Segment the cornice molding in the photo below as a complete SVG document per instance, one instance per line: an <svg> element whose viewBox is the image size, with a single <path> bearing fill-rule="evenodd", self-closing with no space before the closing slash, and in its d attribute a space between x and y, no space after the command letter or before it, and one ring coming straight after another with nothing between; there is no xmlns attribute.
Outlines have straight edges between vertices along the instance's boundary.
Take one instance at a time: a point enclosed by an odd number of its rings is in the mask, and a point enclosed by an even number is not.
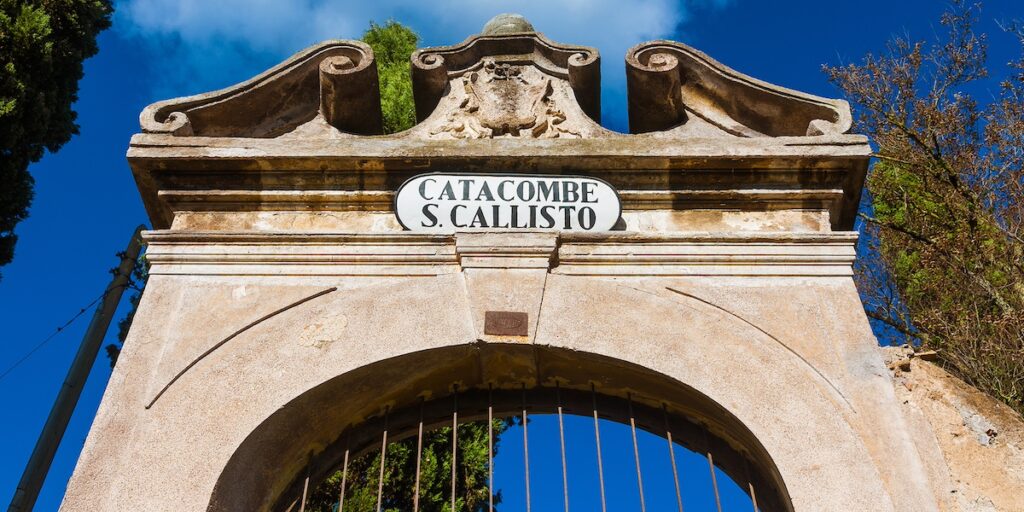
<svg viewBox="0 0 1024 512"><path fill-rule="evenodd" d="M450 274L466 268L547 268L558 274L606 276L764 276L850 277L855 256L856 233L772 233L756 232L653 234L625 233L558 233L544 232L515 233L484 231L437 235L405 233L388 234L148 231L144 235L152 275L365 276L411 277Z"/></svg>

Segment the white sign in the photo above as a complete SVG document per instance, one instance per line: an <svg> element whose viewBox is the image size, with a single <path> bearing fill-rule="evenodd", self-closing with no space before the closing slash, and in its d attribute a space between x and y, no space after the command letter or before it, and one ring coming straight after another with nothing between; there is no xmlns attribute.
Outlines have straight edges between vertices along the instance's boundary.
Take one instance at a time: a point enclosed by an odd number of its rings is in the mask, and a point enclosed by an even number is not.
<svg viewBox="0 0 1024 512"><path fill-rule="evenodd" d="M425 174L408 179L396 193L394 210L401 225L410 231L427 232L451 232L457 230L484 229L501 230L608 231L618 222L621 212L621 205L617 192L605 181L593 178L576 176L498 175Z"/></svg>

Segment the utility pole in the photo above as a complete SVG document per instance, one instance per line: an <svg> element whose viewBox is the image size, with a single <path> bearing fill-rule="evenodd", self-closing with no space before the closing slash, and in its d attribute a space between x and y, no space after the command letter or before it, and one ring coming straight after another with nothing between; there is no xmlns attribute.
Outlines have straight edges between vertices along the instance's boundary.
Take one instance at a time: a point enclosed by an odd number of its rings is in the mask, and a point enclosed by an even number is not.
<svg viewBox="0 0 1024 512"><path fill-rule="evenodd" d="M135 230L126 250L123 254L116 274L106 289L89 325L29 460L8 509L8 512L28 512L33 509L58 447L67 427L121 298L124 290L130 282L131 274L141 250L141 232L145 227L140 225Z"/></svg>

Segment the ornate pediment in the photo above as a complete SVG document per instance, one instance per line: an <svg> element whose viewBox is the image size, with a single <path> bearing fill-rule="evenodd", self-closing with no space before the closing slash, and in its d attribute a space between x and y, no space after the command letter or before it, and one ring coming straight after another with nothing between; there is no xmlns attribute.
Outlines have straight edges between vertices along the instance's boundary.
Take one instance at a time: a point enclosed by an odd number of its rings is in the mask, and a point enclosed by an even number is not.
<svg viewBox="0 0 1024 512"><path fill-rule="evenodd" d="M824 224L843 230L852 226L871 150L865 137L847 134L851 117L847 103L795 92L747 77L684 45L663 40L639 45L627 55L627 84L631 135L602 128L600 60L596 49L551 42L520 17L506 14L488 23L483 32L456 45L421 49L411 56L410 68L418 124L404 132L382 135L378 78L372 49L358 41L331 41L309 48L255 78L220 91L155 103L141 114L143 133L135 136L127 154L154 226L202 229L221 225L224 214L247 226L306 226L316 230L358 225L358 229L392 229L395 192L407 179L427 173L578 175L605 180L619 192L623 212L632 212L626 229L669 228L692 214L721 223L757 223L761 217L784 218L779 225L813 230Z"/></svg>
<svg viewBox="0 0 1024 512"><path fill-rule="evenodd" d="M580 138L601 129L579 109L562 80L545 74L535 66L487 58L480 68L452 79L450 91L434 114L417 129L430 137L464 139L508 137L559 138Z"/></svg>
<svg viewBox="0 0 1024 512"><path fill-rule="evenodd" d="M157 102L144 109L140 116L140 124L144 133L163 133L181 136L238 137L269 138L284 135L308 123L318 124L336 132L363 135L380 134L382 129L378 76L372 50L364 42L336 40L324 42L301 51L279 65L247 81L218 91Z"/></svg>
<svg viewBox="0 0 1024 512"><path fill-rule="evenodd" d="M532 27L519 16L504 15L490 22L482 35L471 37L459 45L419 50L411 57L417 116L422 123L412 130L412 134L432 138L492 138L499 137L578 138L612 134L600 127L600 80L598 51L589 47L560 45L533 31Z"/></svg>
<svg viewBox="0 0 1024 512"><path fill-rule="evenodd" d="M813 136L845 133L850 129L852 122L849 105L843 100L827 99L769 84L733 70L697 50L678 42L660 40L644 43L631 48L626 55L630 131L634 133L660 132L667 136L685 137L689 135L724 134L741 137Z"/></svg>
<svg viewBox="0 0 1024 512"><path fill-rule="evenodd" d="M418 125L405 132L387 136L395 139L588 138L623 137L600 126L600 57L594 48L552 43L518 15L502 15L489 22L484 31L457 45L422 49L412 55L410 64ZM377 72L372 50L359 41L328 41L300 52L278 66L246 82L219 91L154 103L140 115L143 132L190 136L308 139L333 139L380 134L382 126ZM653 41L633 47L626 55L630 132L669 138L750 138L844 134L851 126L850 108L844 101L822 98L772 85L744 75L683 44L670 41Z"/></svg>

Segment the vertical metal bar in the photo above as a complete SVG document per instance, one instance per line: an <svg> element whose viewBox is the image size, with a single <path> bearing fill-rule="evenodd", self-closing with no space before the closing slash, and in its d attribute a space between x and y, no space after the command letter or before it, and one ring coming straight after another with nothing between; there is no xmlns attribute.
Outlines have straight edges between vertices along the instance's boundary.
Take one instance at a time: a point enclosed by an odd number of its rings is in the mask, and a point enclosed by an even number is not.
<svg viewBox="0 0 1024 512"><path fill-rule="evenodd" d="M525 491L526 503L526 512L531 512L531 507L530 479L529 464L528 437L528 429L527 431L528 419L526 405L526 385L522 382L522 422L523 432L524 454Z"/></svg>
<svg viewBox="0 0 1024 512"><path fill-rule="evenodd" d="M389 408L388 405L385 409L384 427L382 437L382 443L380 459L380 468L378 480L377 506L376 508L377 512L381 512L382 508L383 487L386 459L386 453L388 432Z"/></svg>
<svg viewBox="0 0 1024 512"><path fill-rule="evenodd" d="M640 502L641 512L646 512L645 498L644 493L640 460L639 453L636 430L636 425L631 397L631 393L627 393L628 408L634 455Z"/></svg>
<svg viewBox="0 0 1024 512"><path fill-rule="evenodd" d="M299 512L304 512L307 500L308 493L309 479L310 479L308 471L308 466L307 468L307 474L304 480L303 489L302 499L301 499Z"/></svg>
<svg viewBox="0 0 1024 512"><path fill-rule="evenodd" d="M493 491L494 485L493 443L493 401L492 399L493 387L492 383L488 389L488 481L489 503L489 512L494 512L494 495Z"/></svg>
<svg viewBox="0 0 1024 512"><path fill-rule="evenodd" d="M423 424L423 414L425 398L421 396L419 414L417 441L417 451L414 496L414 512L418 512L419 508L420 487L421 477L421 467L424 425Z"/></svg>
<svg viewBox="0 0 1024 512"><path fill-rule="evenodd" d="M757 501L755 489L752 480L748 461L743 457L743 464L745 476L748 484L749 495L750 495L752 502L753 512L759 512L759 508L757 504Z"/></svg>
<svg viewBox="0 0 1024 512"><path fill-rule="evenodd" d="M601 505L602 512L607 512L605 490L601 444L599 428L599 417L597 408L596 391L594 384L591 382L592 398L592 408L594 423L594 428L596 445L597 463L598 470Z"/></svg>
<svg viewBox="0 0 1024 512"><path fill-rule="evenodd" d="M721 503L719 492L717 484L717 478L715 472L715 468L713 460L713 456L710 450L707 453L707 454L713 487L717 510L718 512L722 512L722 508Z"/></svg>
<svg viewBox="0 0 1024 512"><path fill-rule="evenodd" d="M714 465L710 439L706 427L703 430L707 452L706 452L708 461L716 504L717 512L722 512L721 502L717 482L717 478L715 472L715 465Z"/></svg>
<svg viewBox="0 0 1024 512"><path fill-rule="evenodd" d="M458 407L458 383L453 386L453 414L452 437L451 477L451 512L456 512L456 497L457 455Z"/></svg>
<svg viewBox="0 0 1024 512"><path fill-rule="evenodd" d="M683 512L683 505L681 497L681 490L679 477L676 459L674 453L674 442L667 409L667 405L663 403L662 405L666 436L668 443L670 457L677 500L678 510L679 512Z"/></svg>
<svg viewBox="0 0 1024 512"><path fill-rule="evenodd" d="M349 460L349 455L350 453L348 444L350 440L350 435L346 442L346 448L344 454L342 473L342 477L339 501L338 512L343 512L343 508L346 491L347 475L347 468Z"/></svg>
<svg viewBox="0 0 1024 512"><path fill-rule="evenodd" d="M556 395L560 443L561 455L563 488L564 506L564 511L569 512L569 498L567 478L567 463L565 442L563 418L563 410L560 392L560 383L556 381Z"/></svg>

